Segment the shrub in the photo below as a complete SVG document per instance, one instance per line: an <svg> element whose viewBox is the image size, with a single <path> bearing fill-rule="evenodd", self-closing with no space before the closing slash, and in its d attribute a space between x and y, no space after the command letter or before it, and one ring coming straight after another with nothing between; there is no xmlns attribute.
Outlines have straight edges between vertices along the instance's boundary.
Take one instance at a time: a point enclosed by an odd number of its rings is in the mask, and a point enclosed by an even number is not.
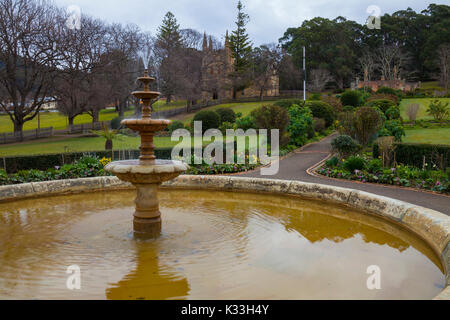
<svg viewBox="0 0 450 320"><path fill-rule="evenodd" d="M339 163L339 159L337 157L333 157L331 158L325 162L325 165L328 167L334 167L338 165Z"/></svg>
<svg viewBox="0 0 450 320"><path fill-rule="evenodd" d="M391 106L385 113L387 119L391 120L395 120L400 119L400 109L396 106Z"/></svg>
<svg viewBox="0 0 450 320"><path fill-rule="evenodd" d="M382 99L378 100L373 100L367 103L366 106L369 107L376 107L380 109L383 113L387 113L386 112L390 107L395 106L394 102L393 102L390 100L385 99Z"/></svg>
<svg viewBox="0 0 450 320"><path fill-rule="evenodd" d="M438 166L442 170L450 166L450 146L446 145L417 144L408 143L396 143L394 149L397 162L406 165L410 165L419 168L423 168L425 164L429 164L429 167ZM373 147L373 157L376 158L381 156L380 146L376 143Z"/></svg>
<svg viewBox="0 0 450 320"><path fill-rule="evenodd" d="M343 167L348 171L352 173L356 172L354 171L357 170L363 170L366 166L366 162L364 158L357 156L351 156L343 163Z"/></svg>
<svg viewBox="0 0 450 320"><path fill-rule="evenodd" d="M321 99L321 94L319 93L313 93L309 99L309 100L316 101L320 101Z"/></svg>
<svg viewBox="0 0 450 320"><path fill-rule="evenodd" d="M219 129L225 137L226 134L226 131L229 129L234 129L234 124L229 122L223 122L220 127Z"/></svg>
<svg viewBox="0 0 450 320"><path fill-rule="evenodd" d="M388 131L390 133L389 136L393 136L394 137L396 142L400 142L402 141L402 137L407 135L406 134L404 128L400 122L401 121L395 120L387 120L384 125L384 129Z"/></svg>
<svg viewBox="0 0 450 320"><path fill-rule="evenodd" d="M397 90L394 89L389 87L380 87L377 91L376 93L379 94L387 94L397 96L398 93Z"/></svg>
<svg viewBox="0 0 450 320"><path fill-rule="evenodd" d="M373 108L369 107L362 107L355 112L354 125L355 134L356 138L363 146L367 146L371 139L381 128L383 124L383 120L378 111Z"/></svg>
<svg viewBox="0 0 450 320"><path fill-rule="evenodd" d="M351 137L355 137L354 123L355 117L355 113L352 111L347 111L340 113L338 116L338 131L342 134L347 135Z"/></svg>
<svg viewBox="0 0 450 320"><path fill-rule="evenodd" d="M287 128L290 124L290 120L288 112L286 109L276 105L265 105L253 111L252 111L251 115L255 120L258 129L265 129L269 130L274 129L280 129L280 146L283 146L288 143L289 140L286 134ZM269 137L271 136L269 133Z"/></svg>
<svg viewBox="0 0 450 320"><path fill-rule="evenodd" d="M296 146L302 146L306 143L308 136L314 133L313 123L313 119L311 111L308 107L302 108L301 109L298 105L294 105L289 108L289 113L290 123L287 129L290 136L290 143Z"/></svg>
<svg viewBox="0 0 450 320"><path fill-rule="evenodd" d="M331 96L326 96L322 98L322 101L330 105L333 109L335 113L341 112L343 110L343 106L340 99L330 95Z"/></svg>
<svg viewBox="0 0 450 320"><path fill-rule="evenodd" d="M242 129L245 131L249 130L250 129L256 129L257 127L255 120L251 115L245 117L237 119L236 122L236 128L241 129Z"/></svg>
<svg viewBox="0 0 450 320"><path fill-rule="evenodd" d="M203 133L210 129L217 129L219 128L221 124L221 120L220 116L217 112L205 110L204 110L195 114L193 121L193 122L197 121L201 121L202 123L202 129ZM195 125L191 125L192 129Z"/></svg>
<svg viewBox="0 0 450 320"><path fill-rule="evenodd" d="M235 123L237 116L236 118L236 114L233 109L229 108L220 108L216 110L216 111L219 115L221 119L221 123L227 122L232 124Z"/></svg>
<svg viewBox="0 0 450 320"><path fill-rule="evenodd" d="M355 153L359 150L359 146L356 141L349 136L347 135L341 135L336 138L332 140L331 144L333 151L339 153L340 156L344 158Z"/></svg>
<svg viewBox="0 0 450 320"><path fill-rule="evenodd" d="M383 164L381 160L379 159L372 159L369 163L367 168L369 172L374 174L379 173L383 171Z"/></svg>
<svg viewBox="0 0 450 320"><path fill-rule="evenodd" d="M184 126L183 122L176 120L172 122L167 128L170 134L172 134L175 130L179 129L183 129L184 127Z"/></svg>
<svg viewBox="0 0 450 320"><path fill-rule="evenodd" d="M344 106L351 105L349 106L358 107L361 105L361 96L360 92L356 91L345 91L341 96L341 101Z"/></svg>
<svg viewBox="0 0 450 320"><path fill-rule="evenodd" d="M353 106L344 106L343 109L344 112L353 112L356 108Z"/></svg>
<svg viewBox="0 0 450 320"><path fill-rule="evenodd" d="M432 102L430 104L427 110L427 114L432 115L435 120L439 122L443 122L447 120L448 119L450 115L450 111L449 104L448 102L445 103L436 99Z"/></svg>
<svg viewBox="0 0 450 320"><path fill-rule="evenodd" d="M324 131L326 128L326 121L323 119L319 118L315 118L313 119L314 127L314 131L319 133Z"/></svg>
<svg viewBox="0 0 450 320"><path fill-rule="evenodd" d="M396 105L398 105L400 101L399 102L400 98L395 95L391 94L378 93L370 96L366 101L366 102L370 102L374 100L390 100Z"/></svg>
<svg viewBox="0 0 450 320"><path fill-rule="evenodd" d="M121 128L122 127L121 123L122 119L121 117L116 117L111 120L111 125L110 123L111 129L112 129L116 130Z"/></svg>
<svg viewBox="0 0 450 320"><path fill-rule="evenodd" d="M420 105L416 103L412 104L408 104L408 105L406 108L406 113L410 121L414 122L416 121L418 112L420 108Z"/></svg>
<svg viewBox="0 0 450 320"><path fill-rule="evenodd" d="M319 101L310 101L305 104L305 106L309 108L311 111L314 117L323 119L326 121L326 125L327 127L331 126L334 122L335 118L334 111L332 107L326 103Z"/></svg>
<svg viewBox="0 0 450 320"><path fill-rule="evenodd" d="M275 105L288 109L293 105L295 104L296 105L303 106L304 102L303 99L282 99L284 100L280 100L274 103Z"/></svg>

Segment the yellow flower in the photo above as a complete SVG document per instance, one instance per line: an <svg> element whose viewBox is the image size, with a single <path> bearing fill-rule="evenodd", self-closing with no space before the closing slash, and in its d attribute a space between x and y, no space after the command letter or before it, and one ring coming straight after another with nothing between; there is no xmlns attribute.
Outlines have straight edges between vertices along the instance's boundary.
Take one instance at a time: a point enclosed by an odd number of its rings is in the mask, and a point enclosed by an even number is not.
<svg viewBox="0 0 450 320"><path fill-rule="evenodd" d="M100 161L99 159L99 162L103 167L110 163L112 160L111 158L107 158L103 157Z"/></svg>

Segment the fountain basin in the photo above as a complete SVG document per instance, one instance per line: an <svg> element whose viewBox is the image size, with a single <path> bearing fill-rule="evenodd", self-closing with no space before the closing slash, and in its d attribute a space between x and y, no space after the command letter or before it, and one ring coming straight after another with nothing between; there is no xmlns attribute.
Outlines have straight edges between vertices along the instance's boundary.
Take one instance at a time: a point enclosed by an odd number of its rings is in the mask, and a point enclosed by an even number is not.
<svg viewBox="0 0 450 320"><path fill-rule="evenodd" d="M51 216L62 234L74 234L83 245L97 247L101 251L89 251L89 259L108 270L102 272L111 275L111 282L92 281L102 288L99 296L91 292L80 292L77 297L89 297L118 299L149 298L163 298L166 291L159 289L160 295L151 295L159 290L148 290L151 285L161 289L169 285L176 290L164 298L213 298L217 288L224 294L218 297L237 299L236 295L226 297L226 293L242 293L242 298L340 298L348 298L349 283L345 283L341 293L322 287L328 275L320 276L308 286L302 281L313 277L307 272L294 275L297 270L321 257L323 265L327 265L325 257L330 256L331 269L339 268L338 264L333 265L331 257L338 254L336 246L347 247L357 261L376 248L382 250L377 259L365 261L376 264L380 257L392 262L393 269L401 270L394 265L405 255L404 268L417 266L419 274L416 278L434 282L424 271L442 264L441 276L437 275L436 285L445 287L436 291L437 299L448 299L450 290L442 273L448 275L450 222L448 217L437 212L402 202L353 190L289 181L219 177L181 176L172 182L166 183L164 187L183 191L162 191L164 220L167 224L160 239L141 243L125 237L133 230L127 223L127 211L132 209L130 185L111 177L27 184L0 188L0 199L7 201L66 193L89 192L73 198L39 198L34 205L40 213L36 217L18 204L5 204L11 211L6 221L10 223L11 233L2 232L5 241L16 245L15 252L23 252L24 258L0 262L0 282L4 281L5 271L13 272L15 264L19 265L17 273L23 274L28 261L40 266L30 253L30 248L44 248L49 243L55 252L67 253L58 239L34 240L23 247L27 232L45 235L43 231ZM256 250L278 247L281 240L283 250L270 251L269 259L250 259L246 251L232 252L246 243ZM416 280L405 270L405 274L399 273L395 279L411 292L419 289L420 285L410 287ZM30 280L27 292L43 292L48 283ZM370 232L362 231L362 226L370 226L383 232L388 241L381 241ZM424 267L414 257L427 256L434 266ZM258 266L258 281L250 284L244 281L245 277L254 278L249 271L255 271ZM302 250L311 243L320 247L318 252ZM20 297L20 286L16 286L9 297ZM407 297L392 288L392 299ZM69 242L68 246L81 253L78 243ZM348 271L365 273L365 262L360 270L353 267ZM170 239L180 245L167 247L165 241ZM25 221L39 221L40 216L43 220L39 227ZM104 190L124 190L125 193L103 193ZM60 211L61 218L57 219L50 207ZM295 290L284 288L282 283L292 283ZM363 246L361 251L351 245L352 241ZM403 237L397 228L410 230ZM71 226L64 225L66 219L76 221ZM427 288L428 295L415 296L421 298L433 298ZM267 195L253 195L245 192L263 192ZM206 262L192 269L191 263ZM208 190L201 194L186 190ZM308 198L321 200L310 205ZM425 241L427 249L415 241ZM273 289L269 292L263 288L266 284ZM422 254L412 254L413 247ZM204 245L209 244L215 245L207 250ZM331 244L330 251L321 250ZM372 298L382 298L373 292ZM83 208L90 200L93 205ZM341 224L342 219L353 223ZM294 259L301 251L300 260ZM355 298L368 298L365 294ZM309 290L302 290L303 283ZM221 190L218 194L210 190ZM17 237L7 241L11 235Z"/></svg>

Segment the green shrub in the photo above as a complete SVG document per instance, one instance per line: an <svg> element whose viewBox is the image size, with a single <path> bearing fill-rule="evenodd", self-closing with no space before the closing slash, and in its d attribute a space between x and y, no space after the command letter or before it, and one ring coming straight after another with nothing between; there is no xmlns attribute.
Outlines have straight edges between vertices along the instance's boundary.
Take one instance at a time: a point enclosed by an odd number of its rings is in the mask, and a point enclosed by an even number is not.
<svg viewBox="0 0 450 320"><path fill-rule="evenodd" d="M336 167L339 163L339 159L337 157L333 157L331 158L325 162L325 165L328 167Z"/></svg>
<svg viewBox="0 0 450 320"><path fill-rule="evenodd" d="M121 123L122 119L121 117L116 117L111 120L111 129L116 130L121 128L122 127Z"/></svg>
<svg viewBox="0 0 450 320"><path fill-rule="evenodd" d="M356 108L353 106L344 106L343 109L344 112L353 112Z"/></svg>
<svg viewBox="0 0 450 320"><path fill-rule="evenodd" d="M374 174L379 173L383 171L383 165L382 160L378 159L372 159L369 163L367 168L369 172Z"/></svg>
<svg viewBox="0 0 450 320"><path fill-rule="evenodd" d="M450 114L449 102L445 102L437 100L432 101L429 106L427 110L427 114L431 115L435 120L439 122L443 122L447 120L449 118Z"/></svg>
<svg viewBox="0 0 450 320"><path fill-rule="evenodd" d="M354 127L356 139L364 146L367 146L376 133L380 130L383 124L383 120L379 112L373 108L369 107L361 107L355 112L354 123Z"/></svg>
<svg viewBox="0 0 450 320"><path fill-rule="evenodd" d="M396 161L401 164L413 166L419 168L423 168L424 163L428 164L432 167L433 163L439 167L442 170L450 166L450 146L446 145L417 144L408 143L396 143L394 149L396 157ZM373 157L378 158L381 154L378 144L375 143L373 147Z"/></svg>
<svg viewBox="0 0 450 320"><path fill-rule="evenodd" d="M335 118L334 111L332 107L326 103L319 101L309 101L304 105L310 109L314 117L324 119L327 127L331 126L334 122Z"/></svg>
<svg viewBox="0 0 450 320"><path fill-rule="evenodd" d="M226 131L230 129L234 129L234 124L229 122L223 122L220 127L219 129L225 137L226 134Z"/></svg>
<svg viewBox="0 0 450 320"><path fill-rule="evenodd" d="M351 156L346 160L344 161L343 166L348 172L354 173L356 169L357 170L363 170L366 166L366 161L364 158L357 156Z"/></svg>
<svg viewBox="0 0 450 320"><path fill-rule="evenodd" d="M369 97L366 102L370 102L374 100L391 100L395 105L399 105L400 99L397 95L392 94L376 93L378 94L374 94Z"/></svg>
<svg viewBox="0 0 450 320"><path fill-rule="evenodd" d="M289 108L289 113L290 123L287 129L290 136L290 143L298 147L303 146L306 142L311 133L314 133L313 121L313 117L311 111L308 107L301 108L297 105L294 105Z"/></svg>
<svg viewBox="0 0 450 320"><path fill-rule="evenodd" d="M310 96L309 100L316 101L320 101L321 99L321 94L319 93L314 93Z"/></svg>
<svg viewBox="0 0 450 320"><path fill-rule="evenodd" d="M392 120L396 120L400 119L400 109L396 106L391 106L385 113L387 119Z"/></svg>
<svg viewBox="0 0 450 320"><path fill-rule="evenodd" d="M341 96L341 101L344 106L348 106L347 105L355 107L355 108L360 106L361 104L362 106L362 100L360 92L356 91L345 91Z"/></svg>
<svg viewBox="0 0 450 320"><path fill-rule="evenodd" d="M303 99L282 99L284 100L280 100L274 103L276 105L283 108L288 109L293 105L295 104L296 105L303 106L304 104L304 103Z"/></svg>
<svg viewBox="0 0 450 320"><path fill-rule="evenodd" d="M207 110L203 110L195 114L193 121L193 122L197 121L201 121L202 123L202 129L203 133L210 129L217 129L219 128L221 124L221 120L220 115L216 112ZM193 128L194 126L192 123L191 127Z"/></svg>
<svg viewBox="0 0 450 320"><path fill-rule="evenodd" d="M175 131L179 129L184 129L184 123L180 121L176 120L172 122L167 128L170 134L171 134Z"/></svg>
<svg viewBox="0 0 450 320"><path fill-rule="evenodd" d="M229 108L220 108L215 111L219 114L219 115L221 119L221 123L227 122L230 123L234 124L236 120L237 117L236 114L233 109Z"/></svg>
<svg viewBox="0 0 450 320"><path fill-rule="evenodd" d="M341 112L343 110L343 106L340 99L339 99L334 96L330 95L331 96L326 96L322 98L322 101L330 105L333 109L335 113Z"/></svg>
<svg viewBox="0 0 450 320"><path fill-rule="evenodd" d="M373 100L367 103L366 106L369 107L376 107L380 109L383 113L386 113L387 110L393 106L395 106L394 102L391 100L385 99L381 99L379 100Z"/></svg>
<svg viewBox="0 0 450 320"><path fill-rule="evenodd" d="M389 87L380 87L377 91L376 93L379 94L386 94L398 96L396 95L398 94L397 90L394 89Z"/></svg>
<svg viewBox="0 0 450 320"><path fill-rule="evenodd" d="M341 135L332 140L331 144L332 148L333 151L338 153L342 157L346 157L355 153L359 150L359 146L357 142L349 136L347 135Z"/></svg>
<svg viewBox="0 0 450 320"><path fill-rule="evenodd" d="M257 129L257 126L255 120L251 115L245 117L237 119L236 122L236 128L241 129L242 129L245 131L249 130L250 129Z"/></svg>
<svg viewBox="0 0 450 320"><path fill-rule="evenodd" d="M394 137L396 142L400 142L402 141L402 137L407 135L406 134L404 128L400 122L401 121L395 120L390 120L385 122L383 129L384 129L379 136L392 136ZM389 132L389 134L386 133Z"/></svg>
<svg viewBox="0 0 450 320"><path fill-rule="evenodd" d="M255 120L256 125L258 129L265 129L269 130L274 129L279 129L280 139L280 146L286 145L289 141L287 134L287 128L290 124L290 120L288 112L285 108L275 105L265 105L252 111L251 115ZM269 133L269 138L271 136Z"/></svg>
<svg viewBox="0 0 450 320"><path fill-rule="evenodd" d="M319 118L315 118L313 119L314 127L314 131L320 133L324 131L325 131L326 127L326 121L323 119Z"/></svg>

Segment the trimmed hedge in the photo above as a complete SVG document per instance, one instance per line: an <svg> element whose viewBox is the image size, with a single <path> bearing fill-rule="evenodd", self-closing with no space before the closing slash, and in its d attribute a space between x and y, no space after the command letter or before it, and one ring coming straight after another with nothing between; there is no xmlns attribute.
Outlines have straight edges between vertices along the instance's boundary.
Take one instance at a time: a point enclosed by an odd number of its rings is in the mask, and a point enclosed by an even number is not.
<svg viewBox="0 0 450 320"><path fill-rule="evenodd" d="M0 169L4 169L8 174L12 174L22 170L26 170L35 169L44 171L51 168L60 167L66 164L71 164L85 156L89 156L101 158L110 158L114 161L133 159L138 159L140 155L140 150L116 150L112 151L98 151L80 152L57 154L36 155L28 156L22 156L4 157L0 158ZM155 155L157 159L170 160L173 148L161 148L155 149ZM226 155L226 146L224 146L224 158ZM190 154L194 154L194 150L192 149ZM235 150L237 150L236 141L235 143Z"/></svg>
<svg viewBox="0 0 450 320"><path fill-rule="evenodd" d="M426 159L426 163L430 164L432 160L436 161L436 156L442 157L443 162L445 167L450 167L450 146L446 145L415 144L411 143L397 143L395 146L396 161L401 164L414 166L419 168L423 168L424 155ZM375 143L373 147L373 158L377 158L382 155L380 154L378 144Z"/></svg>

